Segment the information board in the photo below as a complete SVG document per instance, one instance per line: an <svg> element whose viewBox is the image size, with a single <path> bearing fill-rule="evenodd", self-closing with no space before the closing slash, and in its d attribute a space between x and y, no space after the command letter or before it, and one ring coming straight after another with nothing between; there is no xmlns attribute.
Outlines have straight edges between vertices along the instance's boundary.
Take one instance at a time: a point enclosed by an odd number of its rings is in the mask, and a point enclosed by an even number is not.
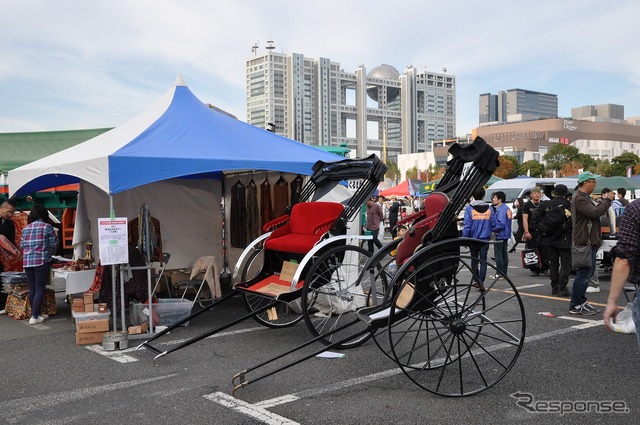
<svg viewBox="0 0 640 425"><path fill-rule="evenodd" d="M102 265L121 264L125 264L129 262L128 255L128 242L127 221L126 217L112 218L98 218L99 253L99 257Z"/></svg>

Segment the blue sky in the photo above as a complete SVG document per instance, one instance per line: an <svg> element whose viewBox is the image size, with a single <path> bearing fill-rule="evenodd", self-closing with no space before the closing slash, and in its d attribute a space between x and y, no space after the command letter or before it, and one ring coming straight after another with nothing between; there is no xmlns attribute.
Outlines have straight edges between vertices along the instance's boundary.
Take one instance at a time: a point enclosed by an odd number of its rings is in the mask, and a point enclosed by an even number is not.
<svg viewBox="0 0 640 425"><path fill-rule="evenodd" d="M607 2L590 0L456 1L408 0L403 2L326 0L322 1L116 0L6 0L0 16L0 132L44 131L118 126L142 112L170 87L180 72L195 95L245 120L245 61L252 56L251 46L258 41L262 52L268 39L274 40L277 51L329 58L351 72L361 63L369 70L383 63L392 65L401 72L409 65L435 72L445 68L457 78L457 133L462 136L478 125L478 94L518 88L558 94L560 116L570 116L571 108L591 104L613 103L625 105L625 116L640 116L640 2L629 0Z"/></svg>

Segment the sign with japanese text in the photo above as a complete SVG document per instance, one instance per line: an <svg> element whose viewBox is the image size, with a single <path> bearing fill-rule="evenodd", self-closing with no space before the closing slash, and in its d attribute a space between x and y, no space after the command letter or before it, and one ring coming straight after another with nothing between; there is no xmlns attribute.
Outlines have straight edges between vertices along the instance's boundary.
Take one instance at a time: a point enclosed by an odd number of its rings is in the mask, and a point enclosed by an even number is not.
<svg viewBox="0 0 640 425"><path fill-rule="evenodd" d="M127 221L127 217L121 217L112 219L108 218L98 218L99 253L99 257L102 265L119 264L126 264L129 262L128 255L128 244Z"/></svg>

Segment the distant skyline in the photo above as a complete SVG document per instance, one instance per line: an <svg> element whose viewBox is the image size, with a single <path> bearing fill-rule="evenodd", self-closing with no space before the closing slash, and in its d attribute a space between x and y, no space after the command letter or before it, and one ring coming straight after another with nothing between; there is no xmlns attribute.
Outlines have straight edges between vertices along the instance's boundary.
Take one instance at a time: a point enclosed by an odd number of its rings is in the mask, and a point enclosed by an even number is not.
<svg viewBox="0 0 640 425"><path fill-rule="evenodd" d="M385 62L402 72L408 65L440 73L443 68L457 77L457 134L462 136L478 126L478 95L516 88L558 94L560 117L570 117L572 107L610 103L625 105L625 117L640 116L640 54L638 21L640 3L632 0L605 2L590 0L493 1L489 3L466 0L453 2L412 0L392 4L380 0L344 2L334 0L303 2L290 0L265 2L242 0L227 2L192 0L76 1L8 0L0 17L0 132L43 131L114 127L129 121L159 99L180 72L195 96L246 121L245 64L256 41L261 54L270 38L279 52L300 53L312 58L324 57L340 63L345 72L354 72L360 63L370 70Z"/></svg>

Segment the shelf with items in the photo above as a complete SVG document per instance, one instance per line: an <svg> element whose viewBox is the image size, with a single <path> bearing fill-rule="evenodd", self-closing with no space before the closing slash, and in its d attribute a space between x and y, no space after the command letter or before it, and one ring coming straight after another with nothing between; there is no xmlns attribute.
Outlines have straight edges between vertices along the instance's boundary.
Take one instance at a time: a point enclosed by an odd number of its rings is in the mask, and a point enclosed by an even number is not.
<svg viewBox="0 0 640 425"><path fill-rule="evenodd" d="M71 249L72 245L74 230L76 215L76 208L66 208L62 215L62 231L63 249Z"/></svg>

